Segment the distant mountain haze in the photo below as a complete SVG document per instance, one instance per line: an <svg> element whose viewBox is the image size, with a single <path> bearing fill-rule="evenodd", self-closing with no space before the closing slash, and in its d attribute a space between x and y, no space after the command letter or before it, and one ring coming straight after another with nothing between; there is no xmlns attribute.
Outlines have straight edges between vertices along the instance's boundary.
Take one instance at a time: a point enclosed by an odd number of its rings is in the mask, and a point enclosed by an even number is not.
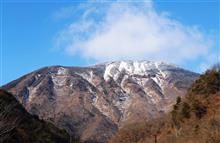
<svg viewBox="0 0 220 143"><path fill-rule="evenodd" d="M113 61L86 67L72 67L56 66L46 67L32 72L3 86L3 88L13 93L19 102L23 104L23 105L29 113L40 116L39 118L53 123L58 127L66 129L70 134L80 136L83 141L105 143L123 126L136 122L140 122L158 117L165 114L171 110L178 96L184 96L187 90L191 85L199 76L199 74L183 69L174 65L162 62L142 61Z"/></svg>

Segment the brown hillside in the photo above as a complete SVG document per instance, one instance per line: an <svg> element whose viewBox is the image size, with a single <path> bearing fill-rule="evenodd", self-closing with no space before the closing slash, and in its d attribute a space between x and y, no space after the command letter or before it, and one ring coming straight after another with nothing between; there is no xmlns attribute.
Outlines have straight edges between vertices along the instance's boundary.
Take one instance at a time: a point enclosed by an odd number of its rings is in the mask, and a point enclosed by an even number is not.
<svg viewBox="0 0 220 143"><path fill-rule="evenodd" d="M0 89L0 143L75 143L80 142L76 140L78 139L74 139L69 136L65 130L63 130L59 129L52 124L39 119L38 118L37 116L30 115L14 97L14 96L9 93L5 91Z"/></svg>
<svg viewBox="0 0 220 143"><path fill-rule="evenodd" d="M176 104L173 107L172 112L165 117L160 119L156 119L152 121L147 121L144 123L134 124L121 128L117 134L111 139L110 143L167 143L220 143L220 73L219 69L215 68L206 72L205 74L201 75L199 79L195 81L191 88L189 90L187 95L185 99L177 98Z"/></svg>

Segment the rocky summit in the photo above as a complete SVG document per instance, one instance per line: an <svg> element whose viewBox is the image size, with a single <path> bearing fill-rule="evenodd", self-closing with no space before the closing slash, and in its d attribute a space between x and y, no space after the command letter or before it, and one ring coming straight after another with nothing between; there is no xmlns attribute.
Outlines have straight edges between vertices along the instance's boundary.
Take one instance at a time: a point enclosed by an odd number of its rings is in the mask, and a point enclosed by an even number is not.
<svg viewBox="0 0 220 143"><path fill-rule="evenodd" d="M162 62L140 61L117 61L113 62L108 62L86 67L73 67L55 66L47 67L37 70L22 77L3 86L3 88L13 93L19 102L23 104L23 105L29 113L36 115L40 118L51 122L57 126L65 129L71 134L75 134L85 141L104 143L108 141L115 132L124 125L151 119L158 117L170 111L178 96L184 96L187 90L193 82L199 75L190 71L185 70L174 65Z"/></svg>

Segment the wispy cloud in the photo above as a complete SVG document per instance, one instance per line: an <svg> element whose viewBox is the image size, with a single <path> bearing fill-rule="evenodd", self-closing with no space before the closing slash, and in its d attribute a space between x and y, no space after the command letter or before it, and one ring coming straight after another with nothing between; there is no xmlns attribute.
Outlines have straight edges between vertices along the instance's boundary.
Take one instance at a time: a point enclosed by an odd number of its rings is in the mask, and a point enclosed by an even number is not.
<svg viewBox="0 0 220 143"><path fill-rule="evenodd" d="M97 3L84 3L74 8L74 13L80 14L80 18L61 30L57 35L55 45L70 55L80 54L84 58L99 61L129 59L141 60L145 59L150 60L155 60L166 61L178 64L183 64L189 62L198 61L202 59L199 63L203 67L207 64L215 62L218 58L217 53L212 51L215 41L211 36L205 33L197 26L193 26L185 25L166 14L166 12L157 12L154 8L152 1L139 2L119 2ZM63 9L60 14L60 17L68 16L73 12L73 8L66 9L68 10Z"/></svg>

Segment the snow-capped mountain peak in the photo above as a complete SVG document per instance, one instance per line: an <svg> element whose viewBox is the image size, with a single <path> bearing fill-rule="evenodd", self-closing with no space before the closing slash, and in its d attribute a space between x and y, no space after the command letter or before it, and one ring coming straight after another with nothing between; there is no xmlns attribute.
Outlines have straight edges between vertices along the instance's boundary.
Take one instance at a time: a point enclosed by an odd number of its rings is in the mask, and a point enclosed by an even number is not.
<svg viewBox="0 0 220 143"><path fill-rule="evenodd" d="M167 73L166 74L167 69L171 68L174 69L179 69L175 65L169 64L162 62L141 61L118 61L114 62L110 62L105 64L104 80L105 78L106 82L111 77L116 80L118 76L118 74L125 73L129 75L133 75L148 76L151 74L156 75L156 74L160 74L164 77L165 77Z"/></svg>
<svg viewBox="0 0 220 143"><path fill-rule="evenodd" d="M58 126L66 129L71 133L77 133L83 138L88 139L92 139L98 136L97 142L102 142L107 140L117 129L117 128L136 120L143 120L156 117L169 111L174 103L177 96L183 96L189 86L198 76L198 74L185 70L174 65L162 62L142 61L117 61L113 62L109 62L87 67L71 67L55 66L43 68L26 75L2 87L16 95L16 97L31 114L36 114L42 119L49 120ZM97 129L94 131L94 126Z"/></svg>

